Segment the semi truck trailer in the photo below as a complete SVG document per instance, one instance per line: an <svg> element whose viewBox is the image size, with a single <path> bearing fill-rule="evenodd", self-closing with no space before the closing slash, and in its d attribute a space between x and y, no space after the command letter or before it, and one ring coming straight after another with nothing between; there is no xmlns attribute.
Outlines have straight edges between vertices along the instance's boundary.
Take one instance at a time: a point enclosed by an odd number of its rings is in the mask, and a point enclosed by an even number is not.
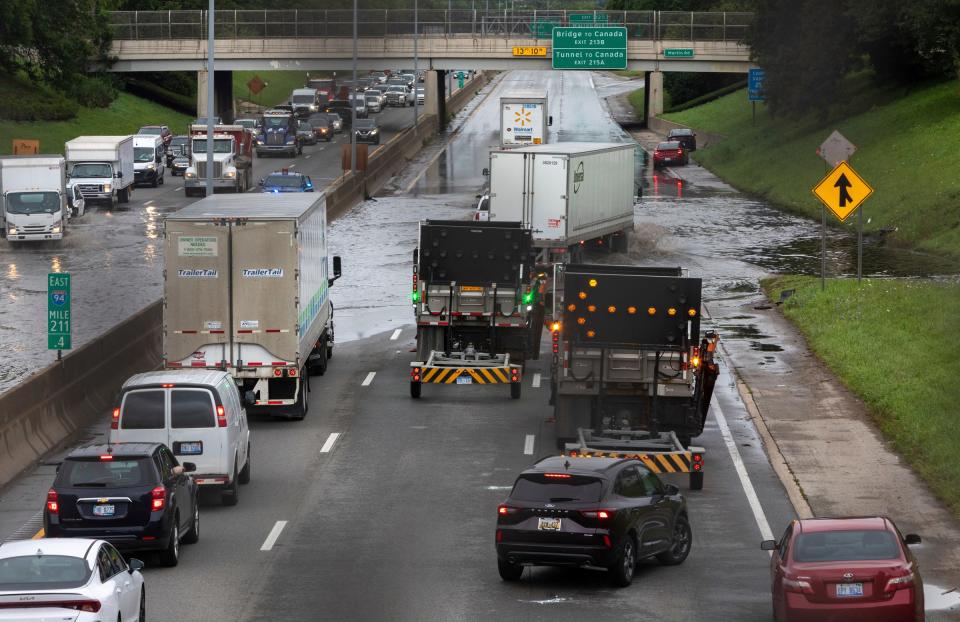
<svg viewBox="0 0 960 622"><path fill-rule="evenodd" d="M81 136L65 143L65 157L67 165L68 188L78 187L88 206L93 202L105 203L112 208L118 204L129 202L135 180L134 163L134 145L132 136Z"/></svg>
<svg viewBox="0 0 960 622"><path fill-rule="evenodd" d="M322 375L332 354L334 342L333 308L328 291L342 272L340 257L332 257L332 276L328 267L325 197L324 193L269 195L229 195L204 198L165 219L164 321L163 363L166 368L204 368L229 370L251 409L280 416L302 420L307 411L306 393L310 375Z"/></svg>
<svg viewBox="0 0 960 622"><path fill-rule="evenodd" d="M546 90L514 90L500 97L500 141L501 147L507 148L511 147L546 144L548 140L548 126L552 125L552 118L548 113L548 103Z"/></svg>

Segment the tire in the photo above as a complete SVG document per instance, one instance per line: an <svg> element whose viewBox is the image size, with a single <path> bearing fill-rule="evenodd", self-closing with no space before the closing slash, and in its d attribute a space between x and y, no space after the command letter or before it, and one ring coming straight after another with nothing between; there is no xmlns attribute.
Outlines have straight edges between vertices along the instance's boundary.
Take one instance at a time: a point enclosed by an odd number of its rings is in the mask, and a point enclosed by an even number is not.
<svg viewBox="0 0 960 622"><path fill-rule="evenodd" d="M304 419L308 411L308 405L306 395L306 389L305 382L302 381L302 370L301 372L301 386L298 392L298 398L297 402L292 409L292 419L300 421Z"/></svg>
<svg viewBox="0 0 960 622"><path fill-rule="evenodd" d="M628 587L632 582L637 561L636 554L636 546L632 535L628 535L625 539L623 544L614 564L609 567L608 571L611 584L617 587Z"/></svg>
<svg viewBox="0 0 960 622"><path fill-rule="evenodd" d="M150 185L150 186L154 188L158 187L159 183L159 175L156 175Z"/></svg>
<svg viewBox="0 0 960 622"><path fill-rule="evenodd" d="M517 383L510 383L510 397L515 400L521 398L521 391L522 385L518 381Z"/></svg>
<svg viewBox="0 0 960 622"><path fill-rule="evenodd" d="M506 561L498 559L498 569L501 579L508 582L515 582L521 579L524 570L523 566L516 564L512 564Z"/></svg>
<svg viewBox="0 0 960 622"><path fill-rule="evenodd" d="M145 594L145 590L146 589L142 588L138 615L137 622L146 622L146 609Z"/></svg>
<svg viewBox="0 0 960 622"><path fill-rule="evenodd" d="M198 542L200 537L200 524L199 505L198 501L199 493L194 499L194 514L191 523L190 531L183 537L182 542L185 544L194 544Z"/></svg>
<svg viewBox="0 0 960 622"><path fill-rule="evenodd" d="M410 394L413 399L419 399L421 395L422 383L418 382L410 381Z"/></svg>
<svg viewBox="0 0 960 622"><path fill-rule="evenodd" d="M690 473L689 480L689 484L690 490L702 490L704 481L704 475L702 471L698 472L694 472Z"/></svg>
<svg viewBox="0 0 960 622"><path fill-rule="evenodd" d="M328 346L324 344L317 348L318 359L317 357L317 362L310 365L309 370L310 375L322 376L326 372L328 365ZM326 336L324 335L321 341L326 341Z"/></svg>
<svg viewBox="0 0 960 622"><path fill-rule="evenodd" d="M161 174L160 178L159 179L159 185L164 185L165 181L165 174Z"/></svg>
<svg viewBox="0 0 960 622"><path fill-rule="evenodd" d="M656 556L657 560L663 565L669 566L682 564L689 554L692 544L692 532L690 528L688 519L684 514L677 517L674 526L674 531L670 549L661 553Z"/></svg>
<svg viewBox="0 0 960 622"><path fill-rule="evenodd" d="M236 465L234 471L234 476L230 485L222 490L221 495L221 503L225 506L234 506L238 504L239 498L239 481Z"/></svg>
<svg viewBox="0 0 960 622"><path fill-rule="evenodd" d="M160 563L165 566L170 567L174 567L178 565L179 561L179 547L180 543L179 522L179 514L174 516L174 524L172 528L169 545L159 556Z"/></svg>
<svg viewBox="0 0 960 622"><path fill-rule="evenodd" d="M118 194L118 201L121 203L129 203L130 199L130 187L121 190Z"/></svg>
<svg viewBox="0 0 960 622"><path fill-rule="evenodd" d="M239 484L244 485L249 484L251 479L252 463L252 457L250 445L248 443L247 454L247 459L246 463L239 473L238 478Z"/></svg>

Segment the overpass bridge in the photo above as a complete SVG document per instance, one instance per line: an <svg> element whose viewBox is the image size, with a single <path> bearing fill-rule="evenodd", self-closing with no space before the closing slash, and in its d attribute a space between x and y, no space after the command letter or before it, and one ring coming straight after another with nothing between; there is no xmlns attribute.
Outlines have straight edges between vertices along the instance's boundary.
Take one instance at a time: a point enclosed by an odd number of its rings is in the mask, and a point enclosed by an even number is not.
<svg viewBox="0 0 960 622"><path fill-rule="evenodd" d="M627 31L627 69L647 72L650 115L662 110L662 71L746 73L751 66L750 51L744 42L753 17L751 13L650 11L533 11L423 10L359 10L357 24L357 67L363 71L412 66L442 73L456 69L503 70L518 69L552 69L551 31L554 26L626 27ZM218 101L233 98L224 92L232 81L220 72L239 70L343 71L353 68L353 12L349 10L220 10L215 12L215 85ZM108 14L113 40L110 55L114 61L106 70L117 72L168 71L197 71L200 82L206 82L207 11L114 11ZM542 56L515 56L514 47L542 47ZM428 90L443 89L443 80L429 79Z"/></svg>

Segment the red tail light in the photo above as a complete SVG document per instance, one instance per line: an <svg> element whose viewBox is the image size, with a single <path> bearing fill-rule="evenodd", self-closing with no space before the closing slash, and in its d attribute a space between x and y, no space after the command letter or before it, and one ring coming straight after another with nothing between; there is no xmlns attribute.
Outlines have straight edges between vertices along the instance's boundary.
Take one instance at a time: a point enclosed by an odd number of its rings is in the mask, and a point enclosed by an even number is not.
<svg viewBox="0 0 960 622"><path fill-rule="evenodd" d="M111 423L111 430L117 430L119 425L120 413L120 408L113 408Z"/></svg>
<svg viewBox="0 0 960 622"><path fill-rule="evenodd" d="M784 591L798 593L809 594L813 594L814 592L810 583L806 578L802 579L792 579L785 576L782 581L782 584Z"/></svg>
<svg viewBox="0 0 960 622"><path fill-rule="evenodd" d="M152 501L151 508L154 512L163 510L166 505L166 501L167 493L165 487L161 486L158 486L151 490Z"/></svg>
<svg viewBox="0 0 960 622"><path fill-rule="evenodd" d="M54 598L48 600L40 598L39 600L29 601L4 602L0 603L0 609L52 608L60 608L86 612L99 612L102 605L98 600L88 599L58 600Z"/></svg>
<svg viewBox="0 0 960 622"><path fill-rule="evenodd" d="M612 549L612 541L609 535L604 534L603 537L603 541L604 545L608 550Z"/></svg>
<svg viewBox="0 0 960 622"><path fill-rule="evenodd" d="M223 406L217 406L216 409L218 427L227 427L227 419L225 415L225 411Z"/></svg>
<svg viewBox="0 0 960 622"><path fill-rule="evenodd" d="M113 460L113 456L114 455L110 454L99 455L99 460L104 461L111 461Z"/></svg>
<svg viewBox="0 0 960 622"><path fill-rule="evenodd" d="M53 489L49 489L47 496L46 507L47 511L51 514L58 514L59 510L58 496L56 491Z"/></svg>
<svg viewBox="0 0 960 622"><path fill-rule="evenodd" d="M704 461L703 454L694 454L692 458L693 458L693 462L692 466L694 471L702 471Z"/></svg>
<svg viewBox="0 0 960 622"><path fill-rule="evenodd" d="M498 529L496 532L496 542L501 542L503 537L503 531Z"/></svg>
<svg viewBox="0 0 960 622"><path fill-rule="evenodd" d="M607 520L612 518L617 510L611 509L597 509L595 510L581 510L580 513L585 517L600 520Z"/></svg>
<svg viewBox="0 0 960 622"><path fill-rule="evenodd" d="M571 475L563 473L546 473L543 475L547 478L556 479L566 479L571 478Z"/></svg>
<svg viewBox="0 0 960 622"><path fill-rule="evenodd" d="M513 507L501 504L503 505L498 506L498 515L507 515L517 513L518 509Z"/></svg>
<svg viewBox="0 0 960 622"><path fill-rule="evenodd" d="M908 572L907 574L897 577L890 578L887 582L884 591L886 593L892 593L902 589L909 589L915 586L915 576L912 572Z"/></svg>

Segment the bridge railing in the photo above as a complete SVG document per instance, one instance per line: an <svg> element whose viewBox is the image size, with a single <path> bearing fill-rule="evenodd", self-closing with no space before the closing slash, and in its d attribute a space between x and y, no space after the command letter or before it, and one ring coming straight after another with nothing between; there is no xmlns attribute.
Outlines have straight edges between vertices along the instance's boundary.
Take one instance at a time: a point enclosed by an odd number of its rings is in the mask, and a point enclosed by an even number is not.
<svg viewBox="0 0 960 622"><path fill-rule="evenodd" d="M553 26L627 26L630 39L700 41L744 41L752 19L752 13L653 11L535 11L419 10L415 19L414 10L400 9L376 10L367 9L358 11L357 36L368 38L398 36L448 37L453 36L527 38L549 40ZM353 37L353 11L347 10L290 9L286 10L218 10L215 15L215 37L221 39ZM168 11L118 11L109 13L110 26L114 40L202 39L207 37L207 11L172 10Z"/></svg>

